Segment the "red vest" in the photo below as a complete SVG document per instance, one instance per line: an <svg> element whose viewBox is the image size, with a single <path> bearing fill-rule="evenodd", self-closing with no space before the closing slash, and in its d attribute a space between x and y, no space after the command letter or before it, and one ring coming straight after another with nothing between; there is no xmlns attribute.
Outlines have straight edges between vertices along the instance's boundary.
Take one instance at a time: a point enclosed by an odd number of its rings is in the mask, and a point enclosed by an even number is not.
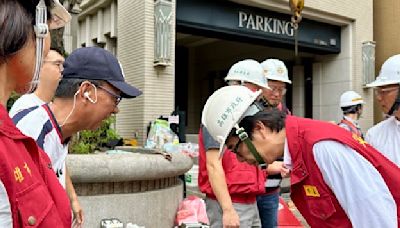
<svg viewBox="0 0 400 228"><path fill-rule="evenodd" d="M69 200L65 191L59 182L53 170L49 158L36 144L34 140L24 135L15 127L3 106L0 106L0 178L6 189L10 204L13 223L13 227L17 228L22 227L60 227L71 228L71 212Z"/></svg>
<svg viewBox="0 0 400 228"><path fill-rule="evenodd" d="M277 107L280 111L282 111L288 115L291 115L291 113L289 109L288 109L282 102L278 104Z"/></svg>
<svg viewBox="0 0 400 228"><path fill-rule="evenodd" d="M324 140L334 140L350 147L356 151L371 163L382 176L390 191L397 205L397 209L399 224L400 206L400 193L398 189L400 185L400 169L394 164L355 134L351 135L344 129L330 123L291 116L287 116L286 123L286 132L287 140L293 164L293 169L291 173L291 197L298 209L312 227L352 227L351 223L338 201L333 193L324 181L321 173L314 159L312 150L315 143ZM310 196L310 193L306 194L307 184L309 189L316 188L320 196Z"/></svg>
<svg viewBox="0 0 400 228"><path fill-rule="evenodd" d="M232 151L226 150L222 158L222 164L224 171L229 193L233 202L238 203L254 203L256 200L256 196L265 192L265 188L264 186L266 175L260 168L237 160L236 156ZM203 141L202 129L200 129L199 136L199 168L198 183L201 191L211 198L216 199L210 184L207 172L206 163L206 152Z"/></svg>
<svg viewBox="0 0 400 228"><path fill-rule="evenodd" d="M338 125L343 124L349 127L350 128L350 132L353 133L354 133L358 136L363 138L363 134L362 133L353 123L346 119L342 119Z"/></svg>

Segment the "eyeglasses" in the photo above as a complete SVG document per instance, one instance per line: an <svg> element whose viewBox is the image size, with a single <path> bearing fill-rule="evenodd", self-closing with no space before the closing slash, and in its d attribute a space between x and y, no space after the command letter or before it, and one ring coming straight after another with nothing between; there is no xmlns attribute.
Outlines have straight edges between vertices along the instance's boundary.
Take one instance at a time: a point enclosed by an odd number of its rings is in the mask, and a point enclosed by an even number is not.
<svg viewBox="0 0 400 228"><path fill-rule="evenodd" d="M58 67L61 73L63 71L64 69L63 63L65 62L58 60L51 61L49 60L45 60L42 62L47 63L49 63Z"/></svg>
<svg viewBox="0 0 400 228"><path fill-rule="evenodd" d="M272 93L278 93L282 95L285 95L287 91L287 89L285 88L271 87L270 85L270 91L271 89Z"/></svg>
<svg viewBox="0 0 400 228"><path fill-rule="evenodd" d="M103 90L113 97L115 98L115 105L117 106L120 102L122 100L122 96L118 95L106 88L102 86L96 86L99 88Z"/></svg>
<svg viewBox="0 0 400 228"><path fill-rule="evenodd" d="M393 87L389 88L375 88L374 91L375 95L377 95L382 96L390 93L391 92L399 89L399 87Z"/></svg>

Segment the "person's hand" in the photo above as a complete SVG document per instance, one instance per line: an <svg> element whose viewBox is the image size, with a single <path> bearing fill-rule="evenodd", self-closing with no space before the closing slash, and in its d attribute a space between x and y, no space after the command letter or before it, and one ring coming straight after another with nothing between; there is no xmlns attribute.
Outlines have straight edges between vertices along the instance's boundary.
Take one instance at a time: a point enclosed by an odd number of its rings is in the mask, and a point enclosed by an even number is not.
<svg viewBox="0 0 400 228"><path fill-rule="evenodd" d="M283 162L281 161L274 161L273 163L268 165L267 171L268 175L271 175L280 174L283 166Z"/></svg>
<svg viewBox="0 0 400 228"><path fill-rule="evenodd" d="M72 201L71 202L71 206L73 213L73 220L74 220L72 228L78 228L83 227L84 217L83 211L80 205L78 200L76 199Z"/></svg>
<svg viewBox="0 0 400 228"><path fill-rule="evenodd" d="M290 169L287 168L283 165L282 164L281 170L281 174L282 178L285 178L290 176Z"/></svg>
<svg viewBox="0 0 400 228"><path fill-rule="evenodd" d="M239 228L240 226L240 220L238 215L236 211L232 208L233 209L225 210L223 212L223 221L222 219L223 224L223 228Z"/></svg>

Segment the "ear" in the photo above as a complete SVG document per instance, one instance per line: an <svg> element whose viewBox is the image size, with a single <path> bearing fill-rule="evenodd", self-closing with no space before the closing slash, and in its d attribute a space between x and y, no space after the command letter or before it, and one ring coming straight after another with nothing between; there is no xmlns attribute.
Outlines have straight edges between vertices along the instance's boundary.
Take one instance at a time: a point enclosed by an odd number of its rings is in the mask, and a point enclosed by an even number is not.
<svg viewBox="0 0 400 228"><path fill-rule="evenodd" d="M266 127L264 125L261 121L256 121L254 128L254 130L260 130Z"/></svg>
<svg viewBox="0 0 400 228"><path fill-rule="evenodd" d="M267 136L267 132L268 134L269 130L261 121L257 121L255 124L255 125L253 129L253 137L262 137L260 138L265 139Z"/></svg>
<svg viewBox="0 0 400 228"><path fill-rule="evenodd" d="M93 95L92 89L93 91L93 86L91 86L90 82L86 81L80 85L80 86L77 91L76 99L79 100L80 100L84 103L88 102L88 100L86 96L87 95L91 96L92 93Z"/></svg>

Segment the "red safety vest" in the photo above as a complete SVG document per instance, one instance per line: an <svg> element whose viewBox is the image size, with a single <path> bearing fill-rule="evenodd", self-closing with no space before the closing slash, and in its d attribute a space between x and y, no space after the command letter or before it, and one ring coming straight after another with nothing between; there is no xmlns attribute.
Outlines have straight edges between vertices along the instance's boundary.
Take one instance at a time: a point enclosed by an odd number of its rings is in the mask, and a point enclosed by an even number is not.
<svg viewBox="0 0 400 228"><path fill-rule="evenodd" d="M282 111L288 115L291 115L291 113L289 109L288 109L282 102L278 104L277 107L280 111Z"/></svg>
<svg viewBox="0 0 400 228"><path fill-rule="evenodd" d="M264 182L265 184L265 173L259 167L238 161L235 154L227 149L222 158L222 164L224 171L229 193L233 202L238 203L254 203L256 200L256 196L265 192ZM206 162L206 152L203 141L202 129L200 127L199 138L199 168L198 183L201 191L211 198L216 199L215 195L211 187L207 173Z"/></svg>
<svg viewBox="0 0 400 228"><path fill-rule="evenodd" d="M332 140L337 141L352 148L370 162L382 176L390 191L397 205L397 217L400 225L399 214L400 216L400 193L398 189L400 185L400 169L394 164L355 134L344 134L345 130L330 123L291 116L287 116L286 123L286 133L289 150L293 163L293 169L291 173L291 198L296 205L298 209L312 227L352 227L351 223L338 201L333 193L324 181L320 170L315 162L312 150L315 143L324 140Z"/></svg>
<svg viewBox="0 0 400 228"><path fill-rule="evenodd" d="M358 136L363 138L363 134L362 133L353 123L348 120L343 118L338 125L343 124L349 127L350 128L350 132L353 133L354 133Z"/></svg>
<svg viewBox="0 0 400 228"><path fill-rule="evenodd" d="M50 160L46 154L37 146L34 140L24 135L15 127L3 106L0 106L0 180L4 184L9 200L13 223L13 227L17 228L22 227L71 227L71 210L69 200L65 191L59 182L52 168Z"/></svg>

